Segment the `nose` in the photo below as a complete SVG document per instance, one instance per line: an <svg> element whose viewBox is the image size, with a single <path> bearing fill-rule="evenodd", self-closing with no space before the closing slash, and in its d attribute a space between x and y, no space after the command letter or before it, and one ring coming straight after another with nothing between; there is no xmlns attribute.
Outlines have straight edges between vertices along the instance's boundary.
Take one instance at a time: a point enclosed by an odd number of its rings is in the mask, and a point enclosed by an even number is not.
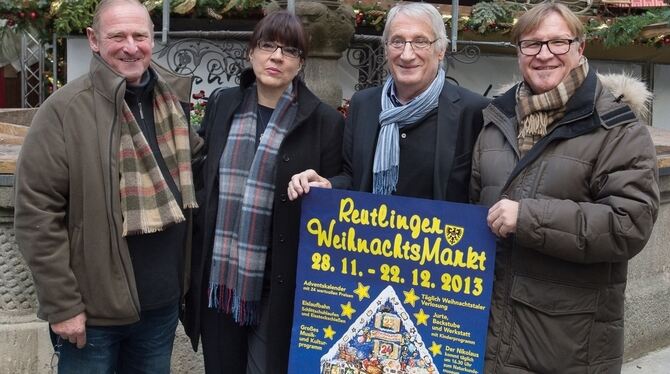
<svg viewBox="0 0 670 374"><path fill-rule="evenodd" d="M131 54L134 54L138 49L137 45L133 37L129 36L130 37L126 38L125 44L123 50L124 48L124 52Z"/></svg>
<svg viewBox="0 0 670 374"><path fill-rule="evenodd" d="M270 56L270 58L275 60L279 59L283 59L283 52L282 47L278 47Z"/></svg>
<svg viewBox="0 0 670 374"><path fill-rule="evenodd" d="M549 49L549 47L547 43L541 45L541 48L539 52L536 56L538 58L542 58L546 59L554 57L554 55Z"/></svg>
<svg viewBox="0 0 670 374"><path fill-rule="evenodd" d="M410 43L406 42L405 43L402 50L401 57L401 58L405 59L409 59L415 56L414 50Z"/></svg>

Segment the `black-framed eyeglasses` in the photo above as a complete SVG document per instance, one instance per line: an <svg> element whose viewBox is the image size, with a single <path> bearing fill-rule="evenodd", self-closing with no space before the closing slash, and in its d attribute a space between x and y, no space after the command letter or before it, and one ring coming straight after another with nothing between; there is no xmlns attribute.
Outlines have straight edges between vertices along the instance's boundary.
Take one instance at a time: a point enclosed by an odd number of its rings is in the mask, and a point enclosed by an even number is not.
<svg viewBox="0 0 670 374"><path fill-rule="evenodd" d="M257 44L259 49L266 52L273 53L278 49L280 49L283 56L293 58L300 58L304 52L300 49L295 47L285 46L280 45L273 41L268 41L260 40Z"/></svg>
<svg viewBox="0 0 670 374"><path fill-rule="evenodd" d="M548 51L555 55L562 55L568 53L572 43L580 41L576 37L574 39L554 39L545 41L531 40L522 40L518 42L518 48L523 55L530 56L536 56L541 52L543 45L547 45Z"/></svg>
<svg viewBox="0 0 670 374"><path fill-rule="evenodd" d="M392 39L386 43L390 47L394 49L399 51L404 49L406 44L410 44L413 50L423 50L428 48L434 43L441 39L439 38L431 41L431 40L424 38L418 38L413 40Z"/></svg>

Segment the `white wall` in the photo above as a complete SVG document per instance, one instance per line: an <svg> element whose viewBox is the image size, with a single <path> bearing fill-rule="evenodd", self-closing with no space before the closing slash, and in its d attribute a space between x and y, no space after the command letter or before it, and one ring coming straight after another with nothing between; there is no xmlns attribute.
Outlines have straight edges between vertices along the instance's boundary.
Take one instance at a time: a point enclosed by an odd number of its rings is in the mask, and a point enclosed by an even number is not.
<svg viewBox="0 0 670 374"><path fill-rule="evenodd" d="M670 130L670 65L655 65L654 70L654 104L652 112L653 126Z"/></svg>

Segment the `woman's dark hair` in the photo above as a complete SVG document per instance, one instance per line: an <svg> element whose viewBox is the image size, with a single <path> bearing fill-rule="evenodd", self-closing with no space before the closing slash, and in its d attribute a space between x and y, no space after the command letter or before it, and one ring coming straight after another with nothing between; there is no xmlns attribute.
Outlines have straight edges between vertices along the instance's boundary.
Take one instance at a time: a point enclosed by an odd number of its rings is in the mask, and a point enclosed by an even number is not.
<svg viewBox="0 0 670 374"><path fill-rule="evenodd" d="M276 11L265 16L255 27L248 45L248 51L257 48L258 42L262 40L267 41L275 41L287 46L298 48L303 52L301 57L304 61L308 52L307 36L300 20L298 17L286 11Z"/></svg>

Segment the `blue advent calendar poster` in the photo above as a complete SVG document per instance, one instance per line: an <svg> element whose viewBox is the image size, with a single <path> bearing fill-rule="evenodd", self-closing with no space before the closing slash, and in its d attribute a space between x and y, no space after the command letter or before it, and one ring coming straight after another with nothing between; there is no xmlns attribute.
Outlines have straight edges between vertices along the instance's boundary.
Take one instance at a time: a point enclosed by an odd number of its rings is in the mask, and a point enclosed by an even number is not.
<svg viewBox="0 0 670 374"><path fill-rule="evenodd" d="M353 374L388 373L426 374L449 373L483 373L485 345L492 287L495 250L495 238L486 225L487 208L479 206L394 196L385 196L341 190L329 190L314 188L303 199L289 368L289 373Z"/></svg>

